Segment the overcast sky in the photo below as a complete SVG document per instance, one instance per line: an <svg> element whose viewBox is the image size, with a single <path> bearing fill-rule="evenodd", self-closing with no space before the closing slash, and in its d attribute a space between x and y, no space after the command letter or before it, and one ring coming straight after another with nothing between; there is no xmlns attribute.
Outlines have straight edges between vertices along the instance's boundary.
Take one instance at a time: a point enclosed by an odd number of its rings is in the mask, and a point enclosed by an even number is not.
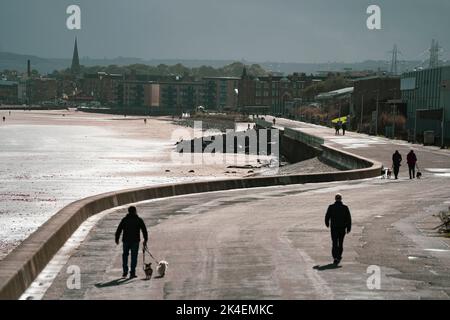
<svg viewBox="0 0 450 320"><path fill-rule="evenodd" d="M430 46L432 37L438 39L443 49L443 56L449 59L450 43L450 0L444 0L208 0L0 0L0 51L4 51L50 57L71 58L75 35L79 40L80 56L88 56L92 58L136 57L146 59L244 59L249 61L306 62L356 62L368 59L389 59L389 53L395 42L403 54L400 59L424 59L424 51ZM380 5L382 12L382 31L371 31L366 28L366 9L371 4ZM74 31L66 29L66 7L74 3L81 7L81 30Z"/></svg>

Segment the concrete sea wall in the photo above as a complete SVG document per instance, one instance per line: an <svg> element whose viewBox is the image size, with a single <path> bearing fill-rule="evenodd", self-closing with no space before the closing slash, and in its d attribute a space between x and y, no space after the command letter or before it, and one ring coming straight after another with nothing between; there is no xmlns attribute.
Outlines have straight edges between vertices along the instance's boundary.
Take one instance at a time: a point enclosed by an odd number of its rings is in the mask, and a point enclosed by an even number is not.
<svg viewBox="0 0 450 320"><path fill-rule="evenodd" d="M381 171L381 164L328 146L320 145L320 156L327 161L348 170L326 173L262 177L255 177L165 185L123 190L93 196L73 202L59 211L5 258L0 263L0 299L18 299L72 234L86 219L95 214L114 207L151 199L205 192L286 185L363 179L379 176ZM316 140L310 137L294 137L287 135L285 139L292 154L306 142ZM300 142L294 139L302 139ZM113 241L113 234L110 239Z"/></svg>

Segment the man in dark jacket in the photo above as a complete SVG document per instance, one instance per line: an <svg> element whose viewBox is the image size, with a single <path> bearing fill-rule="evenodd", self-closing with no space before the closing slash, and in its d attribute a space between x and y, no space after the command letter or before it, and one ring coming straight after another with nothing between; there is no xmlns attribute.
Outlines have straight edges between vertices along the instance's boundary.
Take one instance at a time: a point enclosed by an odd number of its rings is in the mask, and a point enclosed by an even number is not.
<svg viewBox="0 0 450 320"><path fill-rule="evenodd" d="M398 179L399 170L401 165L402 159L402 158L398 150L396 150L392 157L393 167L393 168L395 179Z"/></svg>
<svg viewBox="0 0 450 320"><path fill-rule="evenodd" d="M417 158L413 150L412 150L408 153L407 158L407 162L409 170L409 173L410 179L414 179L415 177L415 171L417 160Z"/></svg>
<svg viewBox="0 0 450 320"><path fill-rule="evenodd" d="M330 221L331 223L332 253L335 265L338 265L342 258L344 237L345 237L346 233L350 233L352 223L351 219L351 215L348 207L342 203L342 194L336 194L335 199L335 203L329 206L325 218L325 224L327 228L330 227Z"/></svg>
<svg viewBox="0 0 450 320"><path fill-rule="evenodd" d="M141 230L144 238L143 246L145 247L147 245L148 237L148 233L144 222L137 214L136 207L130 206L128 209L128 213L121 221L119 225L115 234L115 240L116 244L120 244L119 243L120 236L123 230L122 243L123 241L123 252L122 259L123 273L122 277L126 277L129 271L128 266L128 255L131 250L131 267L130 278L136 278L136 270L139 247L140 237L140 232Z"/></svg>

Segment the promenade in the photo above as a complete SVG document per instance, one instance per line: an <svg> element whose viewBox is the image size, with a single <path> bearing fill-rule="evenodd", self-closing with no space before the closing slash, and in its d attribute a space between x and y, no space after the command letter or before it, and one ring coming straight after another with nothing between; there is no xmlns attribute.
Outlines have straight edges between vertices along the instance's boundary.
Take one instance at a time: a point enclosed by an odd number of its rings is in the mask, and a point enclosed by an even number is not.
<svg viewBox="0 0 450 320"><path fill-rule="evenodd" d="M101 216L87 235L76 248L64 253L68 258L58 254L54 260L59 260L61 268L47 268L22 298L67 299L430 299L448 299L450 294L450 239L440 236L432 229L441 222L435 215L450 206L450 151L349 132L344 136L335 136L332 129L277 118L276 125L302 131L324 138L327 145L390 165L391 154L398 149L405 159L397 181L377 178L356 181L295 185L204 193L155 200L137 203L138 213L145 221L150 233L149 248L156 257L170 262L166 277L144 281L140 253L137 279L121 281L121 247L114 244L114 232L120 220L126 213L126 207L116 209ZM350 206L354 223L351 234L346 237L343 260L339 268L331 268L331 238L323 222L327 206L332 203L336 192L343 193L344 202ZM424 177L420 180L411 180L407 177L406 154L411 149L415 149ZM81 289L67 288L68 266L79 266L81 273ZM380 289L371 289L367 284L369 266L379 267L381 272ZM48 290L39 289L48 285Z"/></svg>

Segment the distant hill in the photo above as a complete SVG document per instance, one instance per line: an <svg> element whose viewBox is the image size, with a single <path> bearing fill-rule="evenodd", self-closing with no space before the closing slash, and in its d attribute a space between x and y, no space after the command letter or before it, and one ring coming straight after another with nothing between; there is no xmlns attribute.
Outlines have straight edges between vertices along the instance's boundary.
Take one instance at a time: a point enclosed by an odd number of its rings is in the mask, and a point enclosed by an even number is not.
<svg viewBox="0 0 450 320"><path fill-rule="evenodd" d="M295 72L314 73L321 71L340 71L351 70L355 71L374 70L387 71L391 68L387 61L368 60L363 62L347 63L334 62L324 63L291 63L269 62L262 62L240 61L245 64L258 64L268 71L277 72L288 74ZM71 59L55 58L43 58L31 55L26 55L4 52L0 52L0 70L17 70L22 72L26 71L27 59L31 60L32 69L36 69L42 74L52 73L55 70L61 70L70 67L71 63ZM136 58L121 57L110 59L93 59L85 57L80 59L80 63L85 66L101 66L116 65L121 66L135 64L145 64L155 66L160 64L173 65L180 63L188 68L199 67L203 65L218 68L236 62L232 60L195 60L173 59L157 59L147 60ZM398 68L400 72L413 69L419 66L425 67L424 63L419 61L401 61Z"/></svg>

